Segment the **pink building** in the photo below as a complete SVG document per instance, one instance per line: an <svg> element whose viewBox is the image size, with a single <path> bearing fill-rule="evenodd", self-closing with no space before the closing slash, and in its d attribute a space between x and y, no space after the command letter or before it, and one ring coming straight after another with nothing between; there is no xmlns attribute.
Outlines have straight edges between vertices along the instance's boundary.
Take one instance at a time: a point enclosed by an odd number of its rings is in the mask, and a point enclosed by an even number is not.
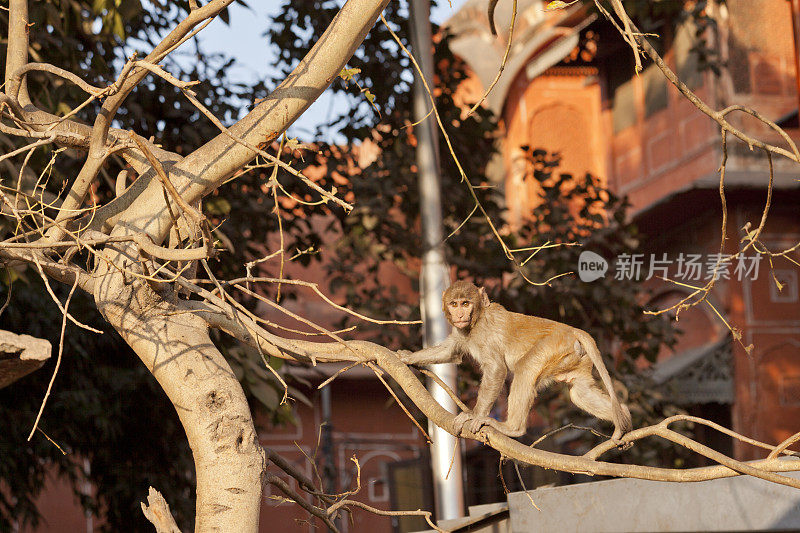
<svg viewBox="0 0 800 533"><path fill-rule="evenodd" d="M544 0L520 1L511 54L503 76L486 103L502 118L502 165L497 165L496 180L504 187L512 222L520 223L535 200L535 188L525 180L524 146L562 153L561 171L579 175L589 172L606 180L612 190L630 197L636 222L645 235L646 253L637 258L646 277L654 265L674 280L702 286L721 244L721 217L718 169L722 160L720 128L677 92L652 62L646 61L641 75L635 75L632 51L611 25L580 3L560 11L544 12ZM798 298L798 251L785 258L775 258L771 274L767 258L761 258L758 273L730 265L708 299L727 322L742 334L741 342L731 342L729 329L707 304L683 312L677 325L684 333L674 354L666 352L653 373L668 394L692 412L714 419L744 434L769 443L777 443L800 430L800 302ZM696 29L691 21L664 31L656 44L668 66L714 110L741 103L782 125L795 142L799 142L797 56L797 4L784 0L730 0L725 3L709 2L707 11L718 27L704 32L710 49L720 54L720 76L698 68ZM745 223L757 228L766 199L769 165L766 155L729 136L726 181L728 216L724 254L737 252ZM467 61L484 88L493 80L506 45L511 2L500 2L496 11L500 37L495 39L488 33L484 1L470 0L447 24L457 36L451 47ZM798 165L775 156L774 190L769 216L760 240L775 253L800 242ZM769 144L788 146L775 132L740 112L729 116L733 124ZM692 289L652 279L653 305L667 308L689 294ZM736 457L756 458L756 449L736 443ZM687 261L701 262L700 278L687 274ZM626 275L619 258L615 258L617 275ZM473 99L480 92L476 84L470 87ZM754 345L749 356L742 347ZM783 287L779 292L772 273ZM486 53L469 54L478 47Z"/></svg>

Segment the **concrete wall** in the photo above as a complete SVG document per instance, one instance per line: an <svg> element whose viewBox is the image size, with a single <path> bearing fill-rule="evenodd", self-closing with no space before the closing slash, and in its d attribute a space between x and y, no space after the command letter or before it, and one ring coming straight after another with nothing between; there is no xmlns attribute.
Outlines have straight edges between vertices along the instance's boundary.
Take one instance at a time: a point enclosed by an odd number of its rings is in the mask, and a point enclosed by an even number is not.
<svg viewBox="0 0 800 533"><path fill-rule="evenodd" d="M672 483L625 479L612 480L560 487L539 489L528 492L540 511L533 507L525 492L509 494L511 532L578 532L715 531L800 531L800 490L746 476L697 483ZM800 471L786 475L800 479Z"/></svg>

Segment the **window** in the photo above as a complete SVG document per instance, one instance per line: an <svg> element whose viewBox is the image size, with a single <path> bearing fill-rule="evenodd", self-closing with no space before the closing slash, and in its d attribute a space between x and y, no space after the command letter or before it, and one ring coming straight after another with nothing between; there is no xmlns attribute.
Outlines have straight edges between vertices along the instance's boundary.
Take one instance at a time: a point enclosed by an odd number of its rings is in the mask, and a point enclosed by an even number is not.
<svg viewBox="0 0 800 533"><path fill-rule="evenodd" d="M426 453L419 458L391 463L387 464L387 477L390 489L391 501L390 509L422 509L433 510L434 504L432 489L433 486L430 467L430 458ZM405 533L430 529L429 526L423 517L414 516L410 517L392 517L393 529L395 533Z"/></svg>

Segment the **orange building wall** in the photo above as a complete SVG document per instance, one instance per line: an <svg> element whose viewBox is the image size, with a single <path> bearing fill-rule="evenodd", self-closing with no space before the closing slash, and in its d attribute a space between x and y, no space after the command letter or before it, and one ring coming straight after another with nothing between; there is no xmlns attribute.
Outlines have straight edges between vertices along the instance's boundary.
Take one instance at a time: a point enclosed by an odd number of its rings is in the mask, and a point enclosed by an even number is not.
<svg viewBox="0 0 800 533"><path fill-rule="evenodd" d="M644 76L631 76L637 118L633 125L614 134L610 97L601 90L603 80L585 70L556 67L529 81L523 67L511 85L502 115L506 130L503 152L506 169L506 196L514 223L536 204L535 190L522 181L522 146L561 152L563 159L560 171L580 175L588 171L605 178L615 192L628 195L634 211L649 225L648 251L667 252L672 259L679 253L716 254L719 245L720 201L714 194L697 196L696 188L714 189L722 156L719 127L669 85L667 107L645 118ZM711 299L732 326L742 331L744 345L755 345L751 356L739 344L734 345L736 401L732 409L733 429L766 442L777 443L800 430L800 305L791 290L777 294L765 259L757 280L719 282ZM799 107L790 3L784 0L728 0L726 10L717 6L721 40L719 50L731 67L718 78L707 72L694 92L714 110L736 103L750 107L774 121ZM741 228L747 220L757 226L765 194L767 159L729 136L728 173L738 172L740 181L751 175L752 193L743 192L730 204L728 254L738 250ZM800 242L800 216L796 197L776 196L764 238L778 250ZM678 352L715 339L727 330L705 304L684 313L676 327L684 332L676 348ZM733 124L770 143L786 146L778 136L739 112L729 116ZM668 285L653 283L653 294L662 305L674 301L681 292ZM797 265L782 259L775 272L795 280L800 273ZM753 458L764 454L739 443L734 449L738 457ZM798 174L798 166L776 159L776 170ZM676 71L675 52L667 50L664 60ZM668 211L652 209L679 194ZM800 130L787 131L797 143L800 139ZM693 203L685 201L693 194L696 199Z"/></svg>
<svg viewBox="0 0 800 533"><path fill-rule="evenodd" d="M92 533L100 524L97 518L83 512L78 499L74 496L70 484L65 480L54 475L48 477L45 487L37 502L38 509L42 516L42 520L37 528L24 527L20 529L20 533ZM146 494L142 496L142 500L146 501Z"/></svg>
<svg viewBox="0 0 800 533"><path fill-rule="evenodd" d="M610 183L619 194L628 194L634 211L644 209L674 192L687 187L696 180L713 173L720 163L717 158L719 137L708 118L699 111L673 87L668 88L668 107L644 120L642 83L634 78L634 89L639 105L638 113L639 119L634 125L612 136L608 147L610 164L609 169ZM607 131L612 131L610 110L604 110L604 121ZM708 84L697 91L701 98L708 99L709 95Z"/></svg>
<svg viewBox="0 0 800 533"><path fill-rule="evenodd" d="M419 433L382 385L374 379L351 380L344 377L332 382L332 414L333 444L338 482L337 491L342 492L356 488L356 467L351 457L357 458L361 469L361 491L350 498L380 509L391 510L390 492L385 464L418 457L423 453L426 446ZM311 457L322 462L322 453L318 446L320 425L322 421L319 395L313 395L313 408L299 404L296 409L299 425L276 428L264 427L260 434L260 440L264 446L279 453L310 478L316 479ZM311 523L307 513L294 504L281 503L279 490L267 485L265 489L260 531L318 531L325 526L319 522ZM392 531L392 520L356 509L353 514L354 523L342 522L341 531L388 533ZM268 471L286 480L296 490L296 482L271 465Z"/></svg>
<svg viewBox="0 0 800 533"><path fill-rule="evenodd" d="M546 73L529 81L524 70L518 74L511 86L503 116L507 131L504 146L504 157L507 171L506 198L511 222L519 222L525 211L537 202L537 190L533 184L523 182L524 168L522 145L532 148L543 148L561 155L560 171L579 176L589 172L597 176L605 176L606 158L601 132L600 111L600 87L598 83L587 82L593 75L587 69L576 68L550 74Z"/></svg>
<svg viewBox="0 0 800 533"><path fill-rule="evenodd" d="M798 295L798 280L800 268L785 259L775 258L772 273L766 259L762 261L760 274L755 281L747 280L732 288L731 319L743 332L743 344L755 346L749 356L740 345L735 347L736 377L736 407L734 411L734 423L742 432L767 443L777 443L800 431L800 299ZM800 243L800 217L795 204L773 210L761 241L775 252L785 249ZM759 218L760 210L738 211L734 219L738 223ZM756 458L764 454L743 445L738 445L739 454L747 458ZM773 273L785 287L781 292L777 290ZM797 262L800 258L800 254L796 252L790 255Z"/></svg>

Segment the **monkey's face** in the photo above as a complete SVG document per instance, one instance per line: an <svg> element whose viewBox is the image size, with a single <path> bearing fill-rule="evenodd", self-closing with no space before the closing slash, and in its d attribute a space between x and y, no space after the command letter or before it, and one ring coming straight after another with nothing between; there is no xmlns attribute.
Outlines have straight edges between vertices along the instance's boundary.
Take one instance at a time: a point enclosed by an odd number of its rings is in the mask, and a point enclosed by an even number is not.
<svg viewBox="0 0 800 533"><path fill-rule="evenodd" d="M462 330L472 326L477 313L475 303L472 299L462 298L455 298L447 302L446 309L449 321L455 327Z"/></svg>
<svg viewBox="0 0 800 533"><path fill-rule="evenodd" d="M481 314L484 307L490 305L484 289L480 289L473 284L468 282L459 280L453 283L443 294L443 308L446 317L450 324L462 331L468 330L476 324Z"/></svg>

